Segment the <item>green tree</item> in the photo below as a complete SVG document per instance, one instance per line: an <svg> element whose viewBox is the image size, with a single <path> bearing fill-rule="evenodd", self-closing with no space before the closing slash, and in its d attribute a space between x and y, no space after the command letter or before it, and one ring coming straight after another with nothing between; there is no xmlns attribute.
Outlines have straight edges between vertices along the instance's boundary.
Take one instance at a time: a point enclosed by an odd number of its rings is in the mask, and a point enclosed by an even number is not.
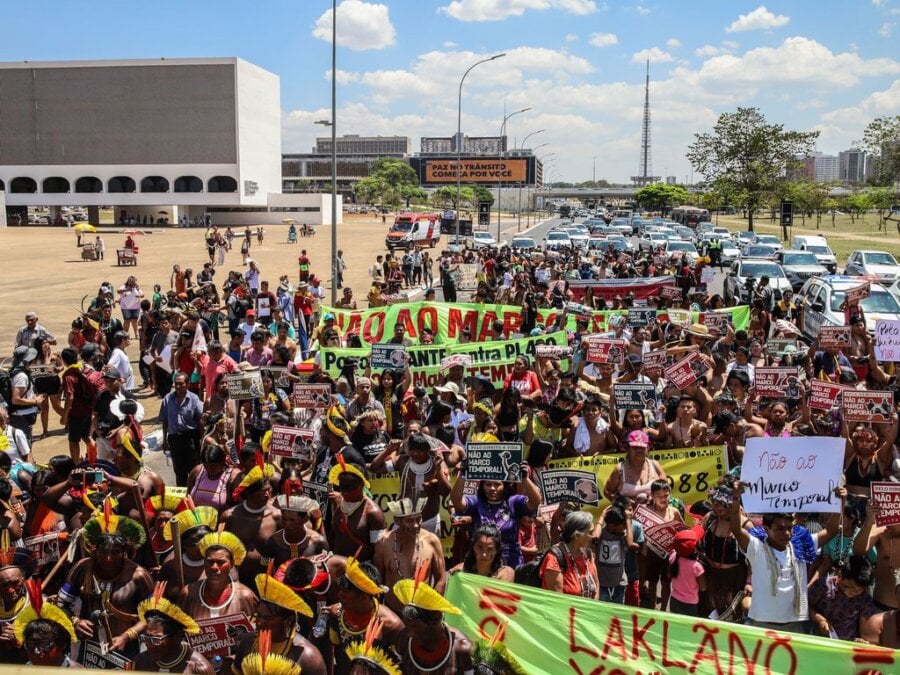
<svg viewBox="0 0 900 675"><path fill-rule="evenodd" d="M785 130L783 125L769 123L757 108L738 108L735 113L725 113L721 115L711 133L695 134L695 140L688 148L687 157L696 171L706 178L742 191L745 197L744 205L748 213L748 229L753 232L753 213L762 202L767 193L771 194L775 185L781 180L787 165L798 155L809 155L819 132L801 132Z"/></svg>
<svg viewBox="0 0 900 675"><path fill-rule="evenodd" d="M874 163L874 176L871 184L882 186L891 186L900 181L900 114L892 117L880 117L869 123L864 131L863 140L859 143L867 152Z"/></svg>
<svg viewBox="0 0 900 675"><path fill-rule="evenodd" d="M474 209L475 205L475 202L480 203L487 203L489 206L493 204L495 200L494 196L486 187L479 185L473 185L472 188L474 201L470 200Z"/></svg>
<svg viewBox="0 0 900 675"><path fill-rule="evenodd" d="M418 185L404 184L397 189L399 194L405 201L408 209L412 200L416 200L420 203L426 202L427 198L426 193Z"/></svg>
<svg viewBox="0 0 900 675"><path fill-rule="evenodd" d="M897 194L893 188L882 187L872 189L867 192L870 207L878 209L879 221L879 231L885 228L885 219L890 213L891 206L894 205Z"/></svg>
<svg viewBox="0 0 900 675"><path fill-rule="evenodd" d="M636 191L634 197L636 202L650 210L663 212L664 214L671 207L685 203L688 198L688 193L683 187L676 185L670 185L662 183L655 183L644 187Z"/></svg>
<svg viewBox="0 0 900 675"><path fill-rule="evenodd" d="M433 191L433 198L437 207L444 208L449 207L455 209L457 208L456 201L457 194L455 186L443 186ZM460 201L462 205L472 205L474 197L472 186L462 186L460 190Z"/></svg>

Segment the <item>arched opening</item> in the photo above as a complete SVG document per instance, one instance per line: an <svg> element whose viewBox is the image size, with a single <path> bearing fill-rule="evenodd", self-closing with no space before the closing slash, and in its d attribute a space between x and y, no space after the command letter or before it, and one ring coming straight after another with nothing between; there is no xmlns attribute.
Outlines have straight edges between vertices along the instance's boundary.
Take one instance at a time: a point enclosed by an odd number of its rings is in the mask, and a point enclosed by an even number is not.
<svg viewBox="0 0 900 675"><path fill-rule="evenodd" d="M183 192L198 193L203 191L203 183L201 179L195 176L179 176L174 183L174 192Z"/></svg>
<svg viewBox="0 0 900 675"><path fill-rule="evenodd" d="M215 192L220 193L231 193L238 191L237 182L233 177L227 176L215 176L208 181L207 191L211 193Z"/></svg>
<svg viewBox="0 0 900 675"><path fill-rule="evenodd" d="M42 193L68 193L71 189L68 179L61 177L48 177L42 181Z"/></svg>
<svg viewBox="0 0 900 675"><path fill-rule="evenodd" d="M102 181L96 177L90 176L85 177L81 177L76 180L75 187L75 193L99 193L103 191Z"/></svg>
<svg viewBox="0 0 900 675"><path fill-rule="evenodd" d="M107 192L112 193L132 193L136 191L136 186L135 182L131 177L123 176L119 176L109 179L107 186Z"/></svg>
<svg viewBox="0 0 900 675"><path fill-rule="evenodd" d="M10 184L10 193L37 193L37 184L34 179L27 177L17 177L12 180Z"/></svg>
<svg viewBox="0 0 900 675"><path fill-rule="evenodd" d="M0 191L5 191L5 185L3 181L1 179L0 181Z"/></svg>
<svg viewBox="0 0 900 675"><path fill-rule="evenodd" d="M169 182L166 178L159 176L147 176L141 182L141 193L164 193L169 191Z"/></svg>

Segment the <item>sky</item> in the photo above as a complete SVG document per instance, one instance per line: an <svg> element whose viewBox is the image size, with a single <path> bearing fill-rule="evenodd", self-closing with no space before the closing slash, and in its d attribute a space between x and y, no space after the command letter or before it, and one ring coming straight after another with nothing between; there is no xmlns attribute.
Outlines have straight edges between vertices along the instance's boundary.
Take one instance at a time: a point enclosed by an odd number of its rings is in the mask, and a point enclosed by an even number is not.
<svg viewBox="0 0 900 675"><path fill-rule="evenodd" d="M456 132L459 80L471 63L501 52L506 56L474 68L464 82L461 130L471 136L498 136L504 114L531 107L506 123L510 147L521 147L524 139L546 163L551 180L626 180L638 171L646 58L651 57L652 173L690 181L692 173L684 152L696 133L710 130L721 113L757 106L769 120L790 129L821 131L816 149L831 155L851 147L874 117L900 114L900 0L809 1L675 0L341 0L337 12L337 134L410 136L417 152L421 136L449 136ZM284 152L308 152L325 129L313 122L331 117L331 0L183 1L163 0L147 3L95 0L88 2L37 0L4 5L7 29L0 44L0 61L158 58L237 56L280 76Z"/></svg>

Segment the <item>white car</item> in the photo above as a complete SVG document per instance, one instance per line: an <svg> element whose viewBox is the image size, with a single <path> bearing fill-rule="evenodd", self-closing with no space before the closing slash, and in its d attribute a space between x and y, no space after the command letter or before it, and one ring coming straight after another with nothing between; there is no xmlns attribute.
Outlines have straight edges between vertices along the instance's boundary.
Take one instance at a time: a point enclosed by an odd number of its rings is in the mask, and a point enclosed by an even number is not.
<svg viewBox="0 0 900 675"><path fill-rule="evenodd" d="M729 240L723 240L721 244L720 254L722 263L731 263L739 259L741 255L741 251L733 241Z"/></svg>
<svg viewBox="0 0 900 675"><path fill-rule="evenodd" d="M499 245L497 241L488 231L474 231L470 240L471 244L471 248L475 249L488 248L495 248ZM501 242L501 246L505 246L505 242Z"/></svg>
<svg viewBox="0 0 900 675"><path fill-rule="evenodd" d="M512 237L510 244L510 249L521 251L528 252L538 247L533 237L517 235Z"/></svg>
<svg viewBox="0 0 900 675"><path fill-rule="evenodd" d="M638 244L639 250L644 251L642 250L652 251L663 246L668 242L670 237L666 234L658 232L649 232L639 239Z"/></svg>
<svg viewBox="0 0 900 675"><path fill-rule="evenodd" d="M766 245L774 247L777 253L783 252L784 248L783 244L777 236L771 235L757 235L756 239L754 243L760 245Z"/></svg>
<svg viewBox="0 0 900 675"><path fill-rule="evenodd" d="M569 234L571 240L574 246L580 249L586 249L590 236L590 235L587 229L582 227L571 227L565 229Z"/></svg>
<svg viewBox="0 0 900 675"><path fill-rule="evenodd" d="M549 249L555 249L567 247L572 247L572 241L569 233L565 230L551 230L544 239L544 246Z"/></svg>
<svg viewBox="0 0 900 675"><path fill-rule="evenodd" d="M683 257L693 262L697 260L699 257L698 251L693 243L685 241L678 241L668 240L664 247L665 255L669 257L681 253Z"/></svg>
<svg viewBox="0 0 900 675"><path fill-rule="evenodd" d="M855 277L839 276L812 277L807 280L798 296L798 301L802 309L799 326L803 334L814 339L822 326L838 326L845 325L845 316L842 308L847 290L860 286L861 280ZM870 287L870 296L860 301L860 307L865 313L867 329L871 335L874 331L876 320L900 320L900 308L893 285L890 290L874 281Z"/></svg>
<svg viewBox="0 0 900 675"><path fill-rule="evenodd" d="M894 256L884 251L866 250L858 250L852 252L848 258L845 272L846 276L868 276L877 277L879 281L890 284L900 276L900 266Z"/></svg>

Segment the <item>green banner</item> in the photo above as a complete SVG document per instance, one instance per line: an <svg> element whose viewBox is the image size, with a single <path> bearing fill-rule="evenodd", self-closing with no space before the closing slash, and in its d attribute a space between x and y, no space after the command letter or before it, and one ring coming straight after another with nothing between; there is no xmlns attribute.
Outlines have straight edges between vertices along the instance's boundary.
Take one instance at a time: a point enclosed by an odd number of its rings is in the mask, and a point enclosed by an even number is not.
<svg viewBox="0 0 900 675"><path fill-rule="evenodd" d="M567 334L563 330L552 333L515 340L457 344L444 344L408 347L406 350L413 379L412 386L421 386L428 389L441 382L441 361L448 356L469 355L472 364L465 368L467 376L485 375L496 387L501 387L515 360L520 355L527 355L533 360L537 345L567 346ZM362 376L368 364L370 348L329 348L321 349L321 366L323 371L333 378L337 378L345 364L345 358L352 357L358 359L357 374ZM568 360L564 358L560 363L568 368ZM371 376L377 380L381 373L373 372Z"/></svg>
<svg viewBox="0 0 900 675"><path fill-rule="evenodd" d="M463 330L468 328L473 342L483 342L491 340L493 322L500 320L503 324L505 336L517 333L522 323L522 308L508 305L487 305L467 303L447 303L417 302L413 303L400 303L382 307L359 310L349 310L325 307L321 315L331 313L335 315L335 322L342 336L351 333L358 334L365 344L375 344L384 342L393 336L394 327L399 323L405 326L406 334L413 340L419 340L423 328L429 328L435 333L435 342L439 344L457 344ZM593 311L589 328L592 333L607 331L608 317L615 314L627 316L627 310ZM745 305L716 311L731 315L735 330L745 329L749 323L749 307ZM553 309L542 309L538 311L537 324L541 326L556 325L561 311ZM575 330L577 318L575 314L567 314L566 330ZM693 312L693 322L699 322L700 313ZM665 311L658 311L658 318L667 316Z"/></svg>
<svg viewBox="0 0 900 675"><path fill-rule="evenodd" d="M793 675L801 673L884 674L900 672L900 651L812 636L780 632L585 599L465 573L450 575L445 597L463 611L461 615L444 614L445 621L474 640L493 637L501 627L506 627L502 641L526 673L596 675Z"/></svg>

